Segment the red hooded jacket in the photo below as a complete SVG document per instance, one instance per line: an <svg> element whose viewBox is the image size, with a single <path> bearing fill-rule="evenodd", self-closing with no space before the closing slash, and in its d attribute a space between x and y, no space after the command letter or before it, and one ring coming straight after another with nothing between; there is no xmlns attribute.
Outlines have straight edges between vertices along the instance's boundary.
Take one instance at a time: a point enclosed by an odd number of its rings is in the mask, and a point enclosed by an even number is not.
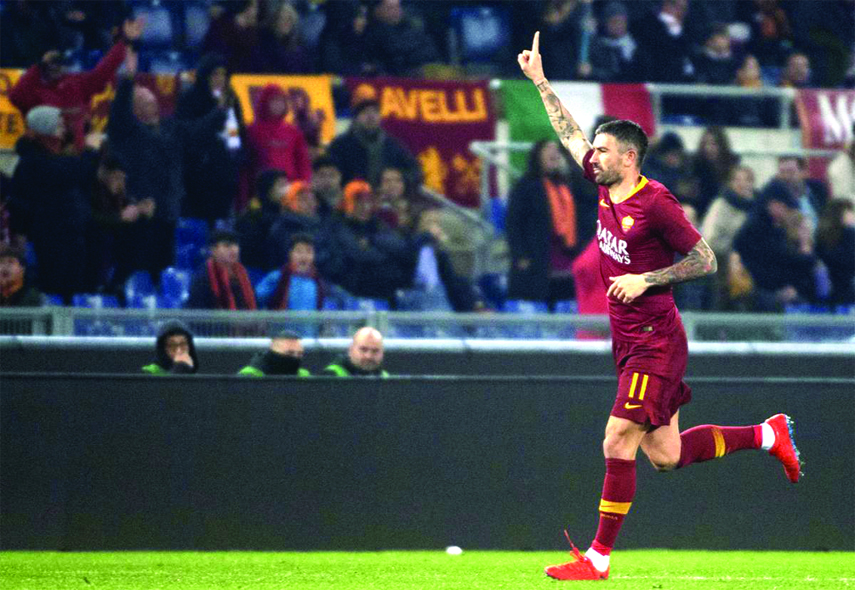
<svg viewBox="0 0 855 590"><path fill-rule="evenodd" d="M65 75L56 82L47 82L43 77L40 63L34 64L22 75L9 93L10 102L21 111L23 118L33 108L43 105L53 106L62 109L66 128L73 133L75 146L82 150L84 146L86 124L90 118L90 103L93 96L103 91L112 80L125 58L126 46L123 41L116 43L91 71Z"/></svg>
<svg viewBox="0 0 855 590"><path fill-rule="evenodd" d="M305 138L299 128L286 122L284 118L287 112L280 117L274 117L270 112L269 106L273 99L280 97L287 100L285 93L278 85L269 84L262 90L256 104L254 121L247 130L252 153L252 169L250 178L254 179L261 171L272 169L283 171L290 181L299 180L309 181L311 177L311 162Z"/></svg>

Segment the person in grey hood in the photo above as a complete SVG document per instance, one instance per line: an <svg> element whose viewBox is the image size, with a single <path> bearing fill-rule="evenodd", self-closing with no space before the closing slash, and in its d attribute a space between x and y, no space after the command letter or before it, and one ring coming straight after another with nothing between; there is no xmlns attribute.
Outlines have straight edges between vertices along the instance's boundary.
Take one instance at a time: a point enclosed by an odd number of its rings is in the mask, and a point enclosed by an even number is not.
<svg viewBox="0 0 855 590"><path fill-rule="evenodd" d="M184 324L178 321L169 321L162 326L158 333L156 344L156 361L141 368L144 372L154 375L183 374L190 374L198 372L199 366L193 335Z"/></svg>

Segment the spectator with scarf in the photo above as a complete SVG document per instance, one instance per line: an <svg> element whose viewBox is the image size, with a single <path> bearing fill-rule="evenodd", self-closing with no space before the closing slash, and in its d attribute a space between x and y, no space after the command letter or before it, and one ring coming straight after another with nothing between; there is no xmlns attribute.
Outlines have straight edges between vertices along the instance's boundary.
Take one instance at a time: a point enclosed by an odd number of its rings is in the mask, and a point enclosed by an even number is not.
<svg viewBox="0 0 855 590"><path fill-rule="evenodd" d="M298 233L291 236L291 243L287 263L280 269L271 272L258 284L257 294L260 305L269 309L314 311L322 309L326 293L326 287L315 266L315 251L313 235L305 233Z"/></svg>
<svg viewBox="0 0 855 590"><path fill-rule="evenodd" d="M509 196L506 223L507 238L511 254L511 268L509 278L509 298L546 302L552 309L556 301L573 298L572 262L594 234L597 200L588 183L582 182L576 167L570 168L566 155L555 140L542 140L537 142L530 153L527 173L514 188Z"/></svg>
<svg viewBox="0 0 855 590"><path fill-rule="evenodd" d="M185 307L196 309L257 310L254 291L246 270L240 262L240 249L237 235L229 231L219 230L212 233L210 241L210 256L191 281L189 297Z"/></svg>

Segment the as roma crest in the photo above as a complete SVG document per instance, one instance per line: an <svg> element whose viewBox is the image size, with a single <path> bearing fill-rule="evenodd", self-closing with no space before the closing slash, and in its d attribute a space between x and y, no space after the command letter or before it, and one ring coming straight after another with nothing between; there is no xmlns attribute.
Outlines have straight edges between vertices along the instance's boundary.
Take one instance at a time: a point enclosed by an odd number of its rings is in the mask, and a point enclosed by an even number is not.
<svg viewBox="0 0 855 590"><path fill-rule="evenodd" d="M622 228L625 233L631 229L634 224L634 219L630 216L626 216L621 219L621 224Z"/></svg>

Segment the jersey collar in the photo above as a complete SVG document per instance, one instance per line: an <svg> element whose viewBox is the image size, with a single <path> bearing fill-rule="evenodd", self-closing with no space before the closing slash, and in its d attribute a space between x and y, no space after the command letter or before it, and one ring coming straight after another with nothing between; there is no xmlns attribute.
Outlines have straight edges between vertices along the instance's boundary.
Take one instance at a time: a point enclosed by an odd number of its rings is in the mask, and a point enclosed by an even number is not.
<svg viewBox="0 0 855 590"><path fill-rule="evenodd" d="M648 180L644 175L640 175L641 179L637 185L620 201L615 201L611 198L610 201L615 204L619 204L624 202L631 198L648 184Z"/></svg>

